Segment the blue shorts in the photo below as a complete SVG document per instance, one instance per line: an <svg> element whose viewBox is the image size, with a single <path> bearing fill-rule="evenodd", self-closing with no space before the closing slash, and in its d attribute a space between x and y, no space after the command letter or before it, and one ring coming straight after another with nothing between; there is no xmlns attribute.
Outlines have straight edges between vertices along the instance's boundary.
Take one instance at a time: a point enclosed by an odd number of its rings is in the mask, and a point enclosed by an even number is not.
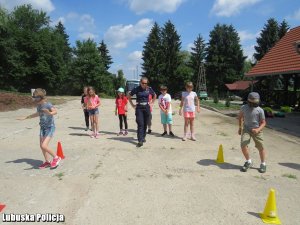
<svg viewBox="0 0 300 225"><path fill-rule="evenodd" d="M53 137L55 131L55 127L54 126L50 126L52 127L42 128L40 130L40 137L44 138L47 137Z"/></svg>
<svg viewBox="0 0 300 225"><path fill-rule="evenodd" d="M172 113L168 113L167 116L165 113L161 113L161 123L164 124L172 124L173 122L172 117Z"/></svg>
<svg viewBox="0 0 300 225"><path fill-rule="evenodd" d="M90 109L88 110L89 116L99 114L99 112L98 108L94 108L96 109Z"/></svg>

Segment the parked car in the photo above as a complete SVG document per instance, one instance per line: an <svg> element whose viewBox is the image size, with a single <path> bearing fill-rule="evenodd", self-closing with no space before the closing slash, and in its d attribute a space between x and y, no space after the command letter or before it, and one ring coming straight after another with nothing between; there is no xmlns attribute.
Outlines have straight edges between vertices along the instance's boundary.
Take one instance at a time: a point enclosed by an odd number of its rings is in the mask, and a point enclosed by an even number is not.
<svg viewBox="0 0 300 225"><path fill-rule="evenodd" d="M230 95L229 97L230 101L242 101L242 97L235 95Z"/></svg>
<svg viewBox="0 0 300 225"><path fill-rule="evenodd" d="M207 100L208 99L208 95L206 91L200 91L198 94L199 99L202 100Z"/></svg>

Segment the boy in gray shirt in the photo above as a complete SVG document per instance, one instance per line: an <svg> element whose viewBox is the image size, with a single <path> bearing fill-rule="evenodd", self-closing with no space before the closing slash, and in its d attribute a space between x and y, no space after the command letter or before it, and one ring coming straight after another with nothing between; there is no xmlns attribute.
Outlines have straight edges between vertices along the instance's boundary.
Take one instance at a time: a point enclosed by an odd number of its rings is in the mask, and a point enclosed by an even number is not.
<svg viewBox="0 0 300 225"><path fill-rule="evenodd" d="M239 115L238 119L239 123L239 127L238 134L241 135L241 146L243 154L246 159L246 161L244 165L241 169L242 172L246 172L252 165L252 161L249 154L248 146L250 142L251 137L255 143L255 146L259 151L261 162L260 167L258 171L261 173L266 173L266 167L265 158L266 154L263 143L263 136L262 129L266 126L266 122L264 113L263 109L259 107L260 98L259 94L255 92L251 92L248 96L248 104L242 106Z"/></svg>

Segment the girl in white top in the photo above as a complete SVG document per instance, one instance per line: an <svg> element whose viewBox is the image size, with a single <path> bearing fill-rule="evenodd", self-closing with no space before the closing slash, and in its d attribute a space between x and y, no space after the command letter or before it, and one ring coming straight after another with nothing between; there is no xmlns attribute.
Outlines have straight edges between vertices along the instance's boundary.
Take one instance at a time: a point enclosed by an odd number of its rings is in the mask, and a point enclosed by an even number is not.
<svg viewBox="0 0 300 225"><path fill-rule="evenodd" d="M187 91L183 92L182 91L182 96L180 106L179 114L182 115L183 113L185 122L184 123L184 135L182 139L184 141L188 140L187 139L187 132L190 124L191 140L196 141L194 129L194 123L196 107L195 104L195 100L197 103L197 111L199 114L200 110L200 102L198 97L197 96L196 92L193 92L193 83L191 82L187 82L185 86Z"/></svg>

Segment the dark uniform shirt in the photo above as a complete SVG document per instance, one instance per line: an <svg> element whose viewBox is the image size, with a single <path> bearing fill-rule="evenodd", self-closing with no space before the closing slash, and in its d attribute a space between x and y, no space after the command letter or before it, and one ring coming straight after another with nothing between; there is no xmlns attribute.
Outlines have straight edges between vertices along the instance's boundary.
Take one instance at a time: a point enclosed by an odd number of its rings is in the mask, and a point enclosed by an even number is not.
<svg viewBox="0 0 300 225"><path fill-rule="evenodd" d="M146 87L148 88L144 89L140 86L139 86L135 88L130 92L130 94L131 96L136 95L136 102L139 103L145 103L149 102L149 95L152 95L154 98L155 93L151 87Z"/></svg>

